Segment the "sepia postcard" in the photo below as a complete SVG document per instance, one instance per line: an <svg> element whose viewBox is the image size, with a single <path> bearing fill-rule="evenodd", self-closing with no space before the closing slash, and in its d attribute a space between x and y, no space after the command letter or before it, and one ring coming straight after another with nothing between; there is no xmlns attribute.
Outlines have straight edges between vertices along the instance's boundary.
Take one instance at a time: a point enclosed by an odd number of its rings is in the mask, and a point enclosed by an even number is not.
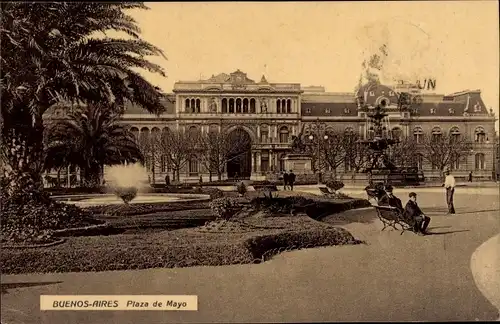
<svg viewBox="0 0 500 324"><path fill-rule="evenodd" d="M1 324L112 324L323 322L500 321L500 274L499 5L497 1L468 1L135 2L2 2L0 33L1 142L0 215Z"/></svg>

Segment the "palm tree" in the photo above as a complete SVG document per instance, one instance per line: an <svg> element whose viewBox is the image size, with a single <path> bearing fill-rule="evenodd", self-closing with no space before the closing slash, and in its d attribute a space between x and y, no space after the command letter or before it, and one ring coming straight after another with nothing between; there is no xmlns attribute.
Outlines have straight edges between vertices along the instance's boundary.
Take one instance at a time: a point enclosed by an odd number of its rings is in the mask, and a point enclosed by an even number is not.
<svg viewBox="0 0 500 324"><path fill-rule="evenodd" d="M162 93L139 74L136 69L143 69L165 76L163 68L146 60L149 55L163 55L162 50L140 39L140 31L134 19L124 11L131 9L148 9L143 3L134 2L84 3L80 2L34 3L3 2L0 29L2 48L0 59L0 84L2 101L0 125L2 135L1 152L4 190L11 194L25 190L29 187L33 190L40 190L43 167L43 127L42 115L52 106L59 103L91 104L99 104L109 111L123 111L125 103L129 101L155 113L161 113L164 108L161 103ZM105 36L107 31L118 31L128 34L128 39Z"/></svg>
<svg viewBox="0 0 500 324"><path fill-rule="evenodd" d="M69 118L57 121L47 128L46 135L47 144L44 170L63 167L71 165L76 166L80 169L84 185L88 187L95 187L100 185L102 180L102 169L104 165L115 165L127 162L143 162L143 156L136 142L133 134L126 126L119 123L120 115L116 113L109 114L106 109L100 106L91 105L84 107L69 115Z"/></svg>

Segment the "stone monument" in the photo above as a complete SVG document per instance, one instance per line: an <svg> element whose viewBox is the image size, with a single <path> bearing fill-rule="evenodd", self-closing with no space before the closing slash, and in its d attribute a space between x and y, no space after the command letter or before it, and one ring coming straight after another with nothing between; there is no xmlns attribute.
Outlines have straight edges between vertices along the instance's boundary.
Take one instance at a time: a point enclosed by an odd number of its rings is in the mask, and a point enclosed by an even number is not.
<svg viewBox="0 0 500 324"><path fill-rule="evenodd" d="M307 146L305 143L303 131L305 126L303 126L300 133L296 136L292 136L292 153L288 154L283 158L285 170L288 171L293 170L294 173L299 174L313 174L312 167L312 159L311 155L307 153Z"/></svg>

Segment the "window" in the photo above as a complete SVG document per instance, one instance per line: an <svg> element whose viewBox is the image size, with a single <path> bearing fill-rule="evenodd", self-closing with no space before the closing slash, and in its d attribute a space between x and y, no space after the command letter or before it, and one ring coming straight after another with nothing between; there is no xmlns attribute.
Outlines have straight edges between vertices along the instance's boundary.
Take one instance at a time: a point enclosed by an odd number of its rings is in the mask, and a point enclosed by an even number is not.
<svg viewBox="0 0 500 324"><path fill-rule="evenodd" d="M374 96L375 95L374 91L370 91L369 94L370 96Z"/></svg>
<svg viewBox="0 0 500 324"><path fill-rule="evenodd" d="M187 99L185 101L185 111L188 112L190 111L190 101L191 100Z"/></svg>
<svg viewBox="0 0 500 324"><path fill-rule="evenodd" d="M228 111L228 100L225 98L223 98L222 101L222 113L227 113Z"/></svg>
<svg viewBox="0 0 500 324"><path fill-rule="evenodd" d="M398 140L400 139L402 134L402 130L398 127L396 127L392 129L391 134L392 138Z"/></svg>
<svg viewBox="0 0 500 324"><path fill-rule="evenodd" d="M449 113L450 114L455 114L455 109L451 107L448 109Z"/></svg>
<svg viewBox="0 0 500 324"><path fill-rule="evenodd" d="M242 101L239 97L237 100L236 98L236 113L242 113Z"/></svg>
<svg viewBox="0 0 500 324"><path fill-rule="evenodd" d="M243 101L243 113L248 113L249 109L249 102L247 98L244 98Z"/></svg>
<svg viewBox="0 0 500 324"><path fill-rule="evenodd" d="M287 113L291 113L291 99L288 99L286 103L287 103Z"/></svg>
<svg viewBox="0 0 500 324"><path fill-rule="evenodd" d="M196 108L194 112L196 113L200 113L201 109L201 101L200 99L196 99Z"/></svg>
<svg viewBox="0 0 500 324"><path fill-rule="evenodd" d="M460 168L460 160L461 159L457 158L451 163L451 170L459 170Z"/></svg>
<svg viewBox="0 0 500 324"><path fill-rule="evenodd" d="M285 126L284 126L280 128L280 143L288 143L288 138L289 132L287 127Z"/></svg>
<svg viewBox="0 0 500 324"><path fill-rule="evenodd" d="M311 109L310 108L306 108L306 113L309 114L311 113Z"/></svg>
<svg viewBox="0 0 500 324"><path fill-rule="evenodd" d="M474 112L481 112L481 106L479 102L476 102L475 106L474 104Z"/></svg>
<svg viewBox="0 0 500 324"><path fill-rule="evenodd" d="M268 141L268 137L269 133L268 132L268 127L266 126L265 126L261 127L260 135L261 137L261 143L267 143Z"/></svg>
<svg viewBox="0 0 500 324"><path fill-rule="evenodd" d="M347 114L345 115L350 114L351 111L350 110L348 107L344 107L344 111L343 109L344 114Z"/></svg>
<svg viewBox="0 0 500 324"><path fill-rule="evenodd" d="M251 98L250 101L250 113L252 113L252 114L256 112L256 100L253 98Z"/></svg>
<svg viewBox="0 0 500 324"><path fill-rule="evenodd" d="M235 112L234 108L235 110L235 106L234 99L232 98L230 99L229 100L229 113L233 113Z"/></svg>
<svg viewBox="0 0 500 324"><path fill-rule="evenodd" d="M325 108L325 112L326 114L330 114L331 112L330 108Z"/></svg>
<svg viewBox="0 0 500 324"><path fill-rule="evenodd" d="M139 135L139 129L136 127L132 127L131 126L130 131L134 136L135 140L138 141Z"/></svg>
<svg viewBox="0 0 500 324"><path fill-rule="evenodd" d="M422 142L423 136L423 132L421 127L416 127L413 132L415 144L416 143L418 144Z"/></svg>
<svg viewBox="0 0 500 324"><path fill-rule="evenodd" d="M483 128L481 127L477 127L475 131L475 142L480 143L484 143L486 140L486 134Z"/></svg>
<svg viewBox="0 0 500 324"><path fill-rule="evenodd" d="M191 104L190 102L191 111L189 111L194 113L196 108L196 103L195 99L191 99Z"/></svg>
<svg viewBox="0 0 500 324"><path fill-rule="evenodd" d="M436 127L432 129L431 136L433 137L431 137L433 141L438 141L442 139L442 132L440 128L438 127Z"/></svg>
<svg viewBox="0 0 500 324"><path fill-rule="evenodd" d="M268 151L262 151L261 156L261 171L263 172L267 172L269 169L269 155Z"/></svg>
<svg viewBox="0 0 500 324"><path fill-rule="evenodd" d="M279 157L279 170L277 171L285 171L285 164L284 157L287 155L284 153L280 153L278 159Z"/></svg>
<svg viewBox="0 0 500 324"><path fill-rule="evenodd" d="M279 98L276 102L277 108L277 113L280 114L281 112L281 101Z"/></svg>
<svg viewBox="0 0 500 324"><path fill-rule="evenodd" d="M432 114L436 114L436 109L434 108L430 108L430 113Z"/></svg>
<svg viewBox="0 0 500 324"><path fill-rule="evenodd" d="M454 142L457 142L460 138L460 131L458 127L452 127L450 131L451 140Z"/></svg>
<svg viewBox="0 0 500 324"><path fill-rule="evenodd" d="M485 155L482 153L477 153L475 156L475 169L478 170L484 170L485 168Z"/></svg>
<svg viewBox="0 0 500 324"><path fill-rule="evenodd" d="M191 159L189 162L189 174L192 175L197 175L198 173L198 163L197 159Z"/></svg>
<svg viewBox="0 0 500 324"><path fill-rule="evenodd" d="M166 157L165 155L161 155L160 160L160 170L163 174L166 170Z"/></svg>
<svg viewBox="0 0 500 324"><path fill-rule="evenodd" d="M352 172L354 169L354 167L350 156L346 156L344 159L344 162L345 172Z"/></svg>
<svg viewBox="0 0 500 324"><path fill-rule="evenodd" d="M373 127L370 127L368 130L368 139L373 139L375 135L375 132Z"/></svg>

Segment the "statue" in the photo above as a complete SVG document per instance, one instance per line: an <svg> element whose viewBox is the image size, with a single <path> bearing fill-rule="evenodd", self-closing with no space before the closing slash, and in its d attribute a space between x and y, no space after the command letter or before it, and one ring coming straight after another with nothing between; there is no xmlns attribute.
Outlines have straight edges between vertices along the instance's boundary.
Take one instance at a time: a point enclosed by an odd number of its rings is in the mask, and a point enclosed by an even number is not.
<svg viewBox="0 0 500 324"><path fill-rule="evenodd" d="M267 113L267 107L266 98L265 100L264 98L260 100L261 104L261 112L263 112Z"/></svg>
<svg viewBox="0 0 500 324"><path fill-rule="evenodd" d="M306 145L304 142L303 137L303 133L305 125L304 123L300 132L297 136L292 136L292 151L295 153L301 153L301 154L305 153L306 149Z"/></svg>
<svg viewBox="0 0 500 324"><path fill-rule="evenodd" d="M216 98L212 98L211 101L210 106L210 110L211 112L215 112L217 111L217 107Z"/></svg>

